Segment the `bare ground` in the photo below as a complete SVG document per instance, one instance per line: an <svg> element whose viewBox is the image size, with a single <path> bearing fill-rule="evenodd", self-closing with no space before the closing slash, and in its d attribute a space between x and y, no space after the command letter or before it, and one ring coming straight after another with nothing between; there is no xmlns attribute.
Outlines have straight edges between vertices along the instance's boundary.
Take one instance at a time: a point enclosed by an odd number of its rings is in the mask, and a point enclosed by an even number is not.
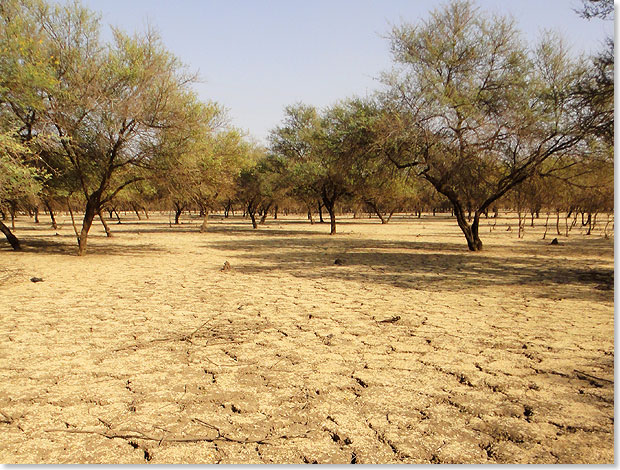
<svg viewBox="0 0 620 470"><path fill-rule="evenodd" d="M25 251L13 254L5 243L0 245L0 463L614 463L614 352L613 239L584 235L579 225L556 247L541 239L543 219L518 240L513 219L502 218L493 232L486 220L482 230L485 251L469 254L454 220L446 217L398 218L384 226L373 220L342 219L337 236L327 236L328 227L292 217L272 221L255 232L244 219L212 220L208 233L197 233L199 219L169 227L167 215L139 222L128 216L122 225L110 224L115 238L106 239L99 225L92 228L88 256L75 257L74 237L67 218L56 236L46 223L35 225L25 217L17 221L17 234L24 239ZM232 269L220 270L227 260Z"/></svg>

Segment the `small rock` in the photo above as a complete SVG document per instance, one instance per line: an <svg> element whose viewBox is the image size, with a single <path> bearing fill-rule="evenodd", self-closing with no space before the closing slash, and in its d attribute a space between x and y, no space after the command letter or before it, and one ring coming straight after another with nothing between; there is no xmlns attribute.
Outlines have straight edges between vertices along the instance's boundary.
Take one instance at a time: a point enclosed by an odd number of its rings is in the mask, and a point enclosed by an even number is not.
<svg viewBox="0 0 620 470"><path fill-rule="evenodd" d="M559 242L557 238L554 238L551 242L550 244L553 245L559 245Z"/></svg>
<svg viewBox="0 0 620 470"><path fill-rule="evenodd" d="M44 279L37 277L33 277L30 279L33 283L42 282L44 281Z"/></svg>
<svg viewBox="0 0 620 470"><path fill-rule="evenodd" d="M226 260L222 268L221 267L221 271L227 271L231 269L231 266L229 262L227 261Z"/></svg>
<svg viewBox="0 0 620 470"><path fill-rule="evenodd" d="M339 258L335 259L334 264L337 265L344 265L345 263L346 262L342 259Z"/></svg>

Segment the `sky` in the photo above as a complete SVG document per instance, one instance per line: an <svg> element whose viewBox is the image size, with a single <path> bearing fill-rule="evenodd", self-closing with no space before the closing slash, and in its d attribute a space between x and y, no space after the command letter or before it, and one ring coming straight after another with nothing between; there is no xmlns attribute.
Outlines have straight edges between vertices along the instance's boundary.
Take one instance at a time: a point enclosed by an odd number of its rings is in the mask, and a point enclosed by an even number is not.
<svg viewBox="0 0 620 470"><path fill-rule="evenodd" d="M266 143L269 131L281 123L286 105L302 102L322 108L347 97L368 95L381 86L377 79L381 73L392 68L387 36L391 25L417 22L427 17L429 12L445 3L435 0L122 0L82 0L85 5L101 14L104 38L109 38L109 24L129 32L144 31L148 24L159 32L166 47L182 60L191 71L198 72L201 81L194 87L202 99L215 101L227 108L231 124L244 130L260 142ZM584 20L573 11L581 5L581 0L477 0L476 5L484 10L513 16L525 38L534 42L547 29L559 32L566 39L576 55L593 53L601 49L604 38L614 32L613 21Z"/></svg>

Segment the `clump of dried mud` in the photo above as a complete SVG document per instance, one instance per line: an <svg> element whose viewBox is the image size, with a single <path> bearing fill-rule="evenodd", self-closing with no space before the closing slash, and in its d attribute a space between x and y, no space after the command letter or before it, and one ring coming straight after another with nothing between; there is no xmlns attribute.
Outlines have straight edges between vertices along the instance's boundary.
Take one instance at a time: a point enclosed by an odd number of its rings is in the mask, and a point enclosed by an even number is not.
<svg viewBox="0 0 620 470"><path fill-rule="evenodd" d="M0 251L0 430L0 463L613 463L614 365L613 240L574 231L556 247L542 240L542 221L527 229L523 240L505 227L516 222L505 217L483 229L484 252L469 253L454 221L448 217L396 218L387 226L372 220L343 218L338 235L330 237L326 226L290 217L269 222L255 232L244 219L214 219L207 233L198 233L199 219L170 227L165 215L138 222L127 216L122 225L112 225L116 237L107 240L99 226L93 228L87 257L75 257L74 237L67 221L58 233L24 219L16 225L26 250L15 254L2 244Z"/></svg>

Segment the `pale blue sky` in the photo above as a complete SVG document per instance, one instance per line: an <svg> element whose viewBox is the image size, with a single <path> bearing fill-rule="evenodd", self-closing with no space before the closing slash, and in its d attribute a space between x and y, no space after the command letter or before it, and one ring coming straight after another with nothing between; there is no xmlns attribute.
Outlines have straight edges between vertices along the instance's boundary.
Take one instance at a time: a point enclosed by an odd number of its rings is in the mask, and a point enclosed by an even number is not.
<svg viewBox="0 0 620 470"><path fill-rule="evenodd" d="M434 0L116 0L82 0L92 9L101 13L104 25L112 24L130 32L144 29L148 22L159 31L166 46L194 71L199 71L202 82L195 87L202 98L217 101L228 109L232 123L264 142L269 130L281 122L284 106L300 101L322 107L352 95L366 95L379 87L376 77L391 66L388 40L384 39L390 24L416 21L427 16L427 12L445 3ZM572 46L576 54L593 52L599 49L605 36L613 33L613 21L582 20L573 10L581 5L580 0L479 0L475 3L482 9L513 15L525 37L534 41L545 28L560 32Z"/></svg>

